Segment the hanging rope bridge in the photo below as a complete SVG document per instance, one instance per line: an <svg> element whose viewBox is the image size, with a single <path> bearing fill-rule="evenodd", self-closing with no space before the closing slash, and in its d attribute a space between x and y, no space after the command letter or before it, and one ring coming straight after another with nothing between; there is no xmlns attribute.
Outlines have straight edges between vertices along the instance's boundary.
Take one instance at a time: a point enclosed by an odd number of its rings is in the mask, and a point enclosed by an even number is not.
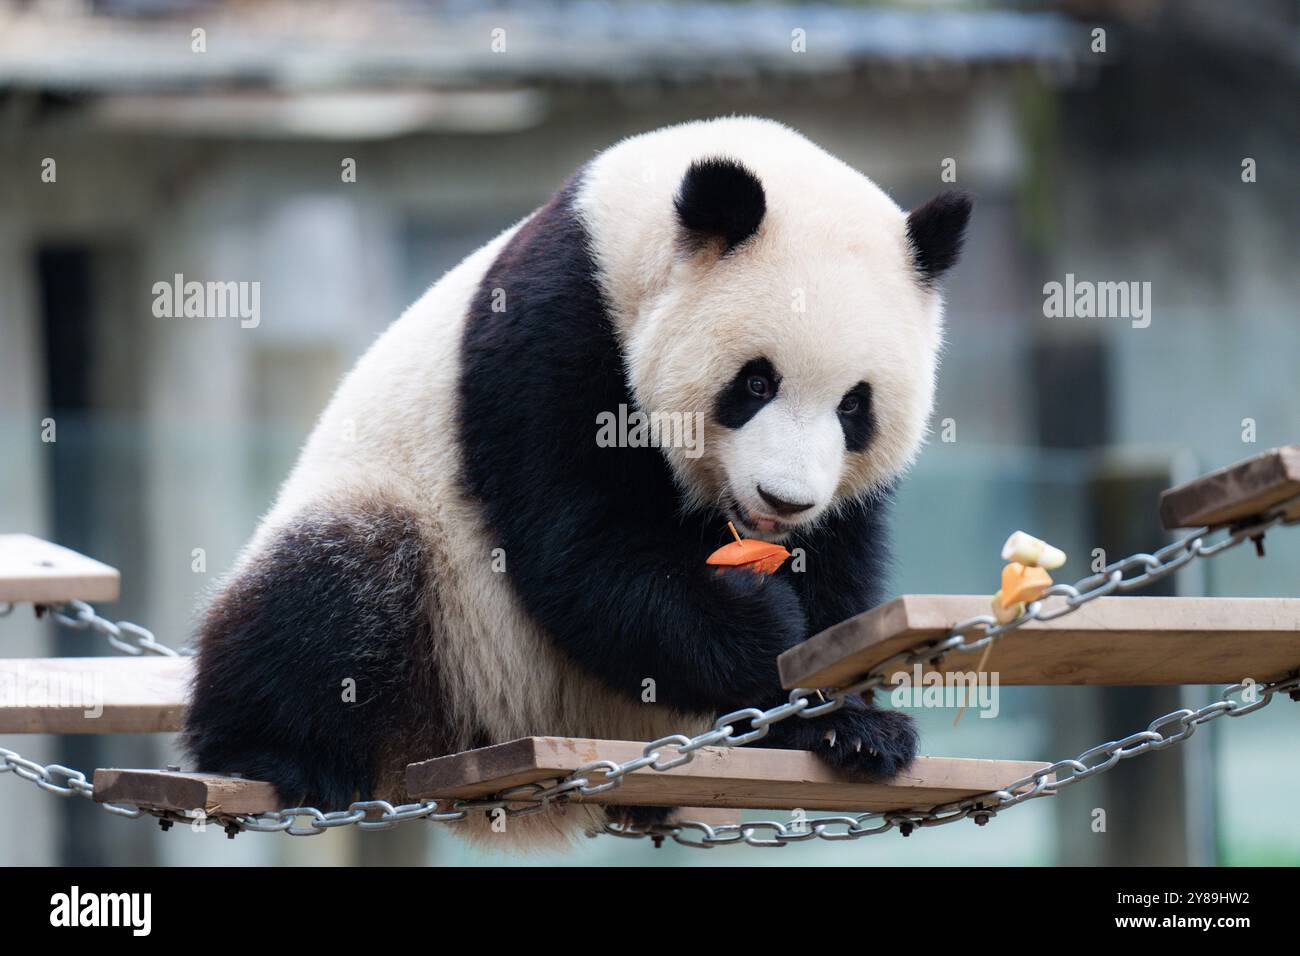
<svg viewBox="0 0 1300 956"><path fill-rule="evenodd" d="M1263 608L1248 599L1144 598L1145 602L1165 602L1145 625L1125 623L1139 608L1110 598L1143 588L1198 560L1216 557L1250 540L1261 557L1267 531L1300 523L1300 446L1289 445L1163 493L1160 513L1166 527L1202 527L1153 553L1132 554L1072 584L1054 584L1013 620L1001 624L990 614L967 615L955 625L938 627L921 612L973 606L961 598L905 597L842 623L781 656L779 664L789 699L770 709L746 708L721 716L703 734L673 734L647 743L531 738L409 765L406 784L416 802L359 801L334 812L312 807L277 808L274 788L261 781L167 771L98 770L92 783L84 773L58 764L41 764L0 746L0 774L12 773L52 795L85 797L119 817L157 816L165 828L178 821L215 820L231 835L245 831L314 835L342 827L386 829L414 820L452 823L482 811L522 817L570 801L611 804L685 806L710 796L714 806L807 808L857 806L865 813L715 824L686 818L659 825L607 824L604 833L703 848L739 844L769 848L809 840L842 841L970 819L982 826L1001 811L1060 791L1114 768L1120 761L1175 746L1208 722L1257 712L1281 693L1300 701L1300 600L1266 599L1276 606ZM1262 677L1231 684L1210 704L1166 713L1134 733L1049 764L917 757L918 766L894 783L848 783L807 754L757 749L741 752L782 720L813 718L837 710L852 695L888 687L899 670L956 668L969 655L1021 637L1036 657L1012 683L1223 683L1249 671ZM105 619L84 601L27 581L18 586L38 608L50 607L63 627L100 634L117 650L137 658L169 658L172 666L187 666L185 655L161 643L144 627ZM1103 639L1113 642L1089 672L1044 668L1042 654ZM1163 644L1159 660L1177 659L1160 673L1138 673L1135 652L1151 655L1139 638L1155 633L1188 646ZM103 585L105 567L76 555L82 593ZM1091 604L1089 624L1074 628L1062 620ZM157 729L174 729L183 700L160 709L171 714ZM14 610L11 595L0 589L0 617ZM705 753L707 766L688 766ZM0 704L0 731L9 728Z"/></svg>

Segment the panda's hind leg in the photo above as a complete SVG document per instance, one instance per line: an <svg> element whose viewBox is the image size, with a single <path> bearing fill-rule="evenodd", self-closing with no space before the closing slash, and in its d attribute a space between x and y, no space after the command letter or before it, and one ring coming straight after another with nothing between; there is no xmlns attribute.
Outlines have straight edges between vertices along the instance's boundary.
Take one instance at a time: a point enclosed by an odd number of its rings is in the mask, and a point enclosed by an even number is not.
<svg viewBox="0 0 1300 956"><path fill-rule="evenodd" d="M201 624L196 672L186 721L185 744L201 771L239 774L273 783L286 804L339 808L358 798L401 796L374 792L377 779L393 777L391 764L416 746L416 759L449 751L440 747L440 694L434 664L427 548L411 515L379 499L308 511L277 531L209 606Z"/></svg>

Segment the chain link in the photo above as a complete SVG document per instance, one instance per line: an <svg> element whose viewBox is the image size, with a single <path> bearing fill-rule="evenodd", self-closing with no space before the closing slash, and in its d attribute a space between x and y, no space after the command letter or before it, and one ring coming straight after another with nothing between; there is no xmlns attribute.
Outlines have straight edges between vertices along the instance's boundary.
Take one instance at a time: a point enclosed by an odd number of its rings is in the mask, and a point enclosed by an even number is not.
<svg viewBox="0 0 1300 956"><path fill-rule="evenodd" d="M796 716L808 720L839 709L848 697L885 686L894 672L921 663L937 663L951 654L977 652L1032 621L1055 621L1098 597L1139 589L1200 558L1214 557L1250 539L1258 544L1272 527L1300 524L1300 518L1286 519L1286 511L1300 501L1300 495L1279 505L1258 520L1229 528L1226 538L1208 547L1203 540L1212 532L1205 528L1149 554L1134 554L1072 584L1054 584L1016 619L1000 625L992 615L980 615L958 623L939 641L897 653L851 685L826 691L796 687L785 702L771 709L745 708L719 717L709 730L697 735L673 734L645 744L640 756L621 763L606 760L585 764L555 783L522 785L484 800L443 802L428 800L395 806L385 801L359 801L340 811L298 806L257 815L216 815L231 835L242 830L309 836L352 824L363 830L387 829L408 821L456 822L473 812L501 810L512 817L538 813L578 796L589 797L616 788L628 774L644 769L662 773L687 763L703 747L740 747L765 737L774 723ZM724 845L775 847L808 840L846 841L898 829L906 837L918 827L941 826L970 818L982 826L1000 811L1036 798L1051 795L1116 766L1122 760L1174 745L1191 736L1197 727L1226 715L1238 718L1266 706L1279 691L1300 699L1300 674L1262 685L1248 681L1228 687L1218 700L1197 709L1181 709L1157 718L1144 730L1052 764L1008 785L1005 789L922 810L881 811L783 822L769 820L716 826L689 820L659 825L607 824L602 832L626 838L671 839L684 846L706 849ZM98 632L123 653L180 656L140 626L103 619L85 602L74 601L55 610L55 619L65 627ZM41 765L0 747L0 774L10 772L52 794L93 798L94 787L82 773L57 764ZM131 817L150 815L169 821L194 819L189 814L98 804L111 813ZM1046 607L1055 596L1064 599L1057 607ZM13 609L0 604L0 617Z"/></svg>
<svg viewBox="0 0 1300 956"><path fill-rule="evenodd" d="M54 620L64 627L79 631L89 630L104 636L112 646L123 653L135 656L150 654L172 657L189 656L189 651L180 652L157 641L152 632L141 626L128 622L113 622L97 614L92 606L82 601L74 600L56 608L53 613Z"/></svg>

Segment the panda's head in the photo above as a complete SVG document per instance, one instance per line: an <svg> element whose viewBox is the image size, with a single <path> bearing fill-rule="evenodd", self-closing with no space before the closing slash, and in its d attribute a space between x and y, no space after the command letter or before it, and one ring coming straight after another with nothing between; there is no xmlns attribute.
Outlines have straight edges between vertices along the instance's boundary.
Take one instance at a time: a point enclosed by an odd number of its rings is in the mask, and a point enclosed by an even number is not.
<svg viewBox="0 0 1300 956"><path fill-rule="evenodd" d="M606 284L621 332L629 380L637 403L645 412L686 413L703 422L703 442L696 448L669 445L663 449L692 506L716 506L752 535L778 540L850 499L882 491L911 462L923 440L932 404L942 333L942 301L937 283L958 255L972 203L964 194L947 193L906 214L869 180L784 127L758 120L761 125L755 148L747 149L746 136L727 137L733 148L692 153L690 139L664 151L661 162L686 161L670 195L649 188L664 208L633 207L625 236L624 260Z"/></svg>

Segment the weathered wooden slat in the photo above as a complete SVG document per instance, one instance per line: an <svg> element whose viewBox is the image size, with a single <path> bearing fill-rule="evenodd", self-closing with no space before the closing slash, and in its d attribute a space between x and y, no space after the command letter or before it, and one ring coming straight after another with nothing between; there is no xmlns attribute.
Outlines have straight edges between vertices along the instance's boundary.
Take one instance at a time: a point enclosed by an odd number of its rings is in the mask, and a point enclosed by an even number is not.
<svg viewBox="0 0 1300 956"><path fill-rule="evenodd" d="M119 593L119 572L115 569L78 553L27 534L0 534L0 602L46 604L57 604L77 599L89 602L117 600Z"/></svg>
<svg viewBox="0 0 1300 956"><path fill-rule="evenodd" d="M177 811L203 810L209 816L217 814L255 814L280 809L282 804L274 786L267 782L213 774L159 770L120 769L97 769L93 775L95 801Z"/></svg>
<svg viewBox="0 0 1300 956"><path fill-rule="evenodd" d="M743 809L874 810L925 808L1002 788L1048 764L1018 761L920 757L909 771L888 782L862 782L847 779L809 752L768 749L705 747L697 751L693 761L663 772L644 769L626 776L619 788L575 800L600 804L663 806L725 807ZM600 760L625 761L642 754L642 743L553 737L526 737L502 744L412 764L407 769L407 788L413 796L425 798L473 798L486 796L526 784L561 778L581 765ZM598 783L603 775L594 772L591 783Z"/></svg>
<svg viewBox="0 0 1300 956"><path fill-rule="evenodd" d="M181 812L201 809L209 816L217 814L257 814L283 809L284 803L273 785L268 782L224 775L172 770L152 770L107 768L96 770L93 775L96 802L128 805ZM741 816L738 810L713 807L680 807L671 819L691 820L715 826L739 823Z"/></svg>
<svg viewBox="0 0 1300 956"><path fill-rule="evenodd" d="M1250 678L1260 681L1274 680L1300 668L1300 598L1244 598L1108 597L1092 601L1056 621L1029 623L1001 637L993 649L986 668L996 672L1001 685L1097 684L1102 685L1227 684ZM989 611L989 597L961 595L905 595L834 626L780 656L778 662L784 687L831 687L849 684L901 651L943 638L955 623ZM977 654L950 654L934 668L942 673L974 672Z"/></svg>
<svg viewBox="0 0 1300 956"><path fill-rule="evenodd" d="M1274 449L1177 486L1162 493L1160 499L1160 515L1163 526L1168 529L1226 525L1260 514L1300 494L1300 445L1290 445ZM1300 502L1287 512L1290 517L1300 516Z"/></svg>
<svg viewBox="0 0 1300 956"><path fill-rule="evenodd" d="M62 734L179 732L192 668L192 659L177 657L120 657L28 659L0 659L0 733L55 733Z"/></svg>

